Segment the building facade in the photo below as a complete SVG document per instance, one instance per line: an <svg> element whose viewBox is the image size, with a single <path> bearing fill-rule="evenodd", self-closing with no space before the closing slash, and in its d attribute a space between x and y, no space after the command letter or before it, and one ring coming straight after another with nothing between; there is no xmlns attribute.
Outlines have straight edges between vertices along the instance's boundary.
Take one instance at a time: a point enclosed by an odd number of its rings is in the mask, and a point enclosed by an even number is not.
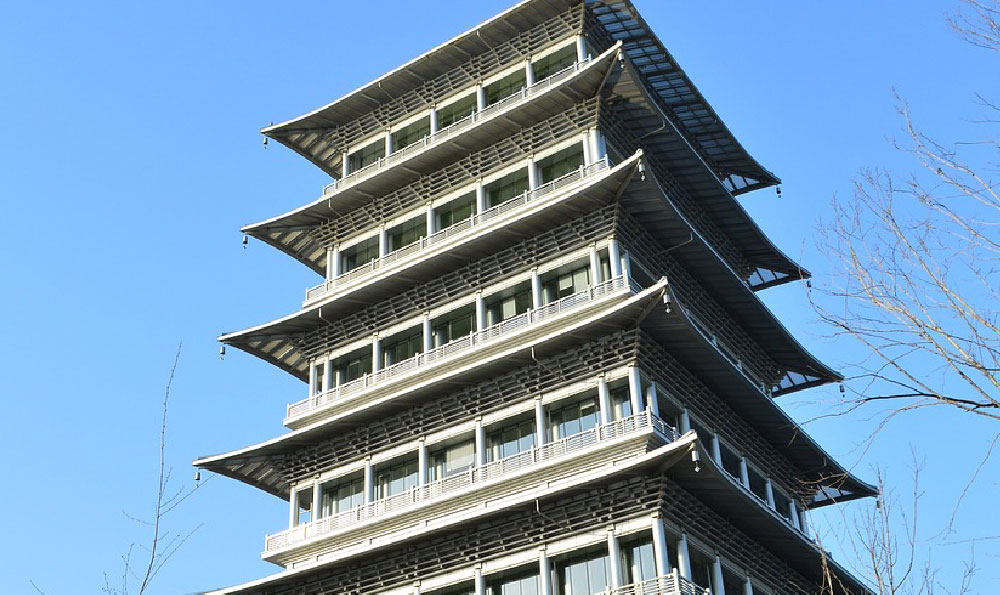
<svg viewBox="0 0 1000 595"><path fill-rule="evenodd" d="M332 176L318 200L245 229L245 233L280 249L323 276L296 312L220 339L301 379L306 397L287 405L284 434L263 443L194 462L198 466L242 481L290 502L285 527L266 537L262 558L282 567L277 573L218 593L451 595L734 594L818 593L826 578L837 592L867 593L856 579L825 557L808 532L808 510L874 493L835 462L775 404L780 396L840 378L810 355L763 305L755 293L809 275L772 244L737 201L738 196L779 182L744 151L628 0L527 0L325 107L262 131Z"/></svg>

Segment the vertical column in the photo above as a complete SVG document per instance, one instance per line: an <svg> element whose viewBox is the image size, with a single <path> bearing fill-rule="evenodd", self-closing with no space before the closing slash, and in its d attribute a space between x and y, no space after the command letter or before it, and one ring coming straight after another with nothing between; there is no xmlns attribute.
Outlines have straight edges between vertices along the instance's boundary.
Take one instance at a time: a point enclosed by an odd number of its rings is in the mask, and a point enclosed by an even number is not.
<svg viewBox="0 0 1000 595"><path fill-rule="evenodd" d="M418 442L418 470L417 479L418 485L422 486L428 484L428 453L425 438L420 438Z"/></svg>
<svg viewBox="0 0 1000 595"><path fill-rule="evenodd" d="M477 180L476 191L476 214L481 215L487 208L487 201L486 190L481 177Z"/></svg>
<svg viewBox="0 0 1000 595"><path fill-rule="evenodd" d="M789 499L790 515L790 519L791 523L794 528L799 529L800 527L799 521L798 506L794 499ZM771 506L774 507L772 502Z"/></svg>
<svg viewBox="0 0 1000 595"><path fill-rule="evenodd" d="M775 508L775 502L773 494L773 486L770 478L766 478L765 487L766 502L769 507L773 509Z"/></svg>
<svg viewBox="0 0 1000 595"><path fill-rule="evenodd" d="M536 441L538 446L543 446L546 442L546 428L544 407L541 398L537 397L535 400L535 413L536 435Z"/></svg>
<svg viewBox="0 0 1000 595"><path fill-rule="evenodd" d="M322 389L324 393L330 390L334 387L333 368L331 360L327 358L324 361Z"/></svg>
<svg viewBox="0 0 1000 595"><path fill-rule="evenodd" d="M629 283L632 277L631 273L630 256L629 251L624 251L621 256L622 260L622 266L621 264L623 278L626 285Z"/></svg>
<svg viewBox="0 0 1000 595"><path fill-rule="evenodd" d="M753 595L754 592L750 576L748 574L745 578L744 582L743 595Z"/></svg>
<svg viewBox="0 0 1000 595"><path fill-rule="evenodd" d="M613 412L611 406L608 386L605 378L603 375L598 378L598 390L600 413L601 423L606 424L613 420Z"/></svg>
<svg viewBox="0 0 1000 595"><path fill-rule="evenodd" d="M680 573L682 577L688 580L692 580L691 564L687 541L686 534L682 533L678 543L678 564Z"/></svg>
<svg viewBox="0 0 1000 595"><path fill-rule="evenodd" d="M318 394L322 391L322 378L319 378L316 370L317 366L317 362L314 361L309 364L309 397Z"/></svg>
<svg viewBox="0 0 1000 595"><path fill-rule="evenodd" d="M591 162L597 162L602 156L599 151L597 138L598 136L598 132L596 128L588 129L586 140L591 156Z"/></svg>
<svg viewBox="0 0 1000 595"><path fill-rule="evenodd" d="M582 141L582 145L584 161L584 165L587 166L591 165L595 160L594 154L592 152L591 148L589 129L584 134Z"/></svg>
<svg viewBox="0 0 1000 595"><path fill-rule="evenodd" d="M484 425L481 417L476 419L475 426L475 461L477 467L483 467L486 463L486 434Z"/></svg>
<svg viewBox="0 0 1000 595"><path fill-rule="evenodd" d="M612 588L618 588L624 586L622 563L622 559L618 540L613 530L609 530L607 536L611 585Z"/></svg>
<svg viewBox="0 0 1000 595"><path fill-rule="evenodd" d="M486 595L486 591L485 578L483 574L481 566L477 566L475 569L474 580L474 595Z"/></svg>
<svg viewBox="0 0 1000 595"><path fill-rule="evenodd" d="M349 160L349 156L347 152L342 153L342 179L347 177L350 172Z"/></svg>
<svg viewBox="0 0 1000 595"><path fill-rule="evenodd" d="M433 349L433 334L430 315L429 312L425 312L422 323L423 347L423 352L427 353Z"/></svg>
<svg viewBox="0 0 1000 595"><path fill-rule="evenodd" d="M289 529L293 528L297 525L298 515L298 492L294 486L290 488L289 501Z"/></svg>
<svg viewBox="0 0 1000 595"><path fill-rule="evenodd" d="M385 131L385 145L384 152L386 157L392 154L393 149L392 144L392 137L390 129L387 128Z"/></svg>
<svg viewBox="0 0 1000 595"><path fill-rule="evenodd" d="M431 204L429 202L426 206L426 236L430 236L436 231L435 226L435 221L434 210Z"/></svg>
<svg viewBox="0 0 1000 595"><path fill-rule="evenodd" d="M652 529L652 537L655 567L657 576L664 576L669 573L670 569L666 532L663 519L659 515L653 516Z"/></svg>
<svg viewBox="0 0 1000 595"><path fill-rule="evenodd" d="M809 530L807 520L806 509L802 508L798 512L799 527L800 531L809 537Z"/></svg>
<svg viewBox="0 0 1000 595"><path fill-rule="evenodd" d="M746 457L741 457L740 462L740 479L742 484L745 488L749 489L749 479L747 462Z"/></svg>
<svg viewBox="0 0 1000 595"><path fill-rule="evenodd" d="M725 595L725 591L721 561L720 557L716 554L713 565L712 581L713 585L712 592L713 595Z"/></svg>
<svg viewBox="0 0 1000 595"><path fill-rule="evenodd" d="M680 433L683 434L688 432L691 430L690 417L688 412L686 408L681 411L680 418Z"/></svg>
<svg viewBox="0 0 1000 595"><path fill-rule="evenodd" d="M535 84L535 81L533 65L530 57L526 60L525 64L526 86L530 87Z"/></svg>
<svg viewBox="0 0 1000 595"><path fill-rule="evenodd" d="M313 486L312 520L318 520L322 514L322 482L317 478Z"/></svg>
<svg viewBox="0 0 1000 595"><path fill-rule="evenodd" d="M616 278L622 276L621 262L621 258L618 241L613 238L609 240L608 248L611 271L612 278Z"/></svg>
<svg viewBox="0 0 1000 595"><path fill-rule="evenodd" d="M337 276L336 265L339 256L337 247L332 247L327 249L326 254L326 280L334 279Z"/></svg>
<svg viewBox="0 0 1000 595"><path fill-rule="evenodd" d="M642 395L640 374L638 368L634 365L628 367L628 379L630 398L633 415L637 415L643 411Z"/></svg>
<svg viewBox="0 0 1000 595"><path fill-rule="evenodd" d="M577 62L583 62L587 57L586 44L585 39L583 35L578 35L576 38Z"/></svg>
<svg viewBox="0 0 1000 595"><path fill-rule="evenodd" d="M388 252L388 237L387 230L383 224L379 229L378 235L379 253L379 257L384 257Z"/></svg>
<svg viewBox="0 0 1000 595"><path fill-rule="evenodd" d="M532 307L536 310L542 307L542 290L541 283L537 268L533 268L531 272L532 303Z"/></svg>
<svg viewBox="0 0 1000 595"><path fill-rule="evenodd" d="M657 386L655 382L651 381L646 393L646 405L652 414L654 416L659 417L658 394Z"/></svg>
<svg viewBox="0 0 1000 595"><path fill-rule="evenodd" d="M527 161L528 175L528 190L535 190L539 185L538 167L533 158L529 158Z"/></svg>
<svg viewBox="0 0 1000 595"><path fill-rule="evenodd" d="M375 481L374 465L369 457L365 462L363 473L363 502L367 505L374 501L375 489L374 483Z"/></svg>
<svg viewBox="0 0 1000 595"><path fill-rule="evenodd" d="M439 130L438 117L436 105L431 108L429 115L429 132L432 136Z"/></svg>
<svg viewBox="0 0 1000 595"><path fill-rule="evenodd" d="M381 340L377 333L373 335L372 346L372 372L374 373L379 371L382 366L382 357Z"/></svg>
<svg viewBox="0 0 1000 595"><path fill-rule="evenodd" d="M591 279L591 285L595 286L599 284L604 280L601 277L601 270L599 254L596 245L591 245L589 255Z"/></svg>
<svg viewBox="0 0 1000 595"><path fill-rule="evenodd" d="M711 447L712 457L715 463L721 467L722 463L721 454L721 446L719 437L717 433L712 434Z"/></svg>
<svg viewBox="0 0 1000 595"><path fill-rule="evenodd" d="M486 311L485 302L481 291L477 291L475 297L475 315L476 331L483 331L486 327Z"/></svg>
<svg viewBox="0 0 1000 595"><path fill-rule="evenodd" d="M606 140L604 136L599 129L594 129L594 136L595 152L593 156L594 161L598 161L602 159L607 155Z"/></svg>
<svg viewBox="0 0 1000 595"><path fill-rule="evenodd" d="M551 568L550 561L544 548L539 549L539 573L540 595L553 595L553 592L551 582Z"/></svg>
<svg viewBox="0 0 1000 595"><path fill-rule="evenodd" d="M480 112L486 108L486 103L487 99L486 90L483 84L479 83L476 88L477 111Z"/></svg>

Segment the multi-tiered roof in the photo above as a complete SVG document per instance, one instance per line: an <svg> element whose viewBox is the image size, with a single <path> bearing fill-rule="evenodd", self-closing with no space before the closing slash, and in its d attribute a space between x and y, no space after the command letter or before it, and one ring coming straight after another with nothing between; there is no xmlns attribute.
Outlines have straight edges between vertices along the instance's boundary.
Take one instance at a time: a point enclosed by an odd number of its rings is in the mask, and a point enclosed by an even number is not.
<svg viewBox="0 0 1000 595"><path fill-rule="evenodd" d="M815 584L821 575L822 551L807 537L802 510L872 494L873 490L836 463L774 403L783 394L841 379L802 347L760 301L755 292L809 275L774 246L735 199L738 195L779 183L740 145L628 1L618 0L527 0L323 108L263 130L334 178L307 206L243 228L324 276L296 312L220 338L307 382L309 396L288 406L284 423L293 431L259 444L195 462L291 501L290 528L268 538L263 557L287 568L277 575L233 589L240 592L403 592L408 582L463 584L462 564L474 567L478 592L485 569L542 544L558 553L556 536L584 535L597 517L628 541L638 531L653 531L661 591L673 594L693 571L682 559L669 565L664 525L676 524L684 545L689 531L716 552L717 591L738 558L760 589ZM429 445L459 445L472 435L472 470L433 481L427 477ZM378 499L374 474L415 450L420 469L411 492ZM601 410L593 428L560 439L554 421L567 401L593 392ZM487 462L488 428L509 423L535 424L529 449ZM356 476L364 491L355 509L319 511L333 479ZM310 520L298 523L299 498L313 498ZM855 579L834 565L845 590L863 591ZM390 570L363 556L375 552L402 569ZM542 569L562 558L542 554ZM636 520L652 511L665 521ZM480 553L463 559L463 547Z"/></svg>

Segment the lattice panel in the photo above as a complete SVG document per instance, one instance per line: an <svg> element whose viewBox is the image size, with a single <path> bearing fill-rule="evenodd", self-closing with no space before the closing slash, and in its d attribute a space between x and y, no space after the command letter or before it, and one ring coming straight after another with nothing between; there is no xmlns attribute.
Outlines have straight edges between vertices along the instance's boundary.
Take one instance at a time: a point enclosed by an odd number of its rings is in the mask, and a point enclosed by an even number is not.
<svg viewBox="0 0 1000 595"><path fill-rule="evenodd" d="M376 197L369 203L330 220L307 233L328 248L346 238L367 230L373 230L384 221L416 208L459 187L473 183L478 177L484 177L509 165L528 158L533 153L541 151L595 125L600 101L595 98L578 103L564 112L498 141L492 146L467 156L386 195Z"/></svg>
<svg viewBox="0 0 1000 595"><path fill-rule="evenodd" d="M634 360L639 332L632 330L618 332L551 357L542 359L489 380L388 415L364 426L349 430L295 452L274 463L275 469L294 483L311 478L338 466L357 461L405 442L414 441L429 433L488 414L508 406L597 375L602 372L625 365Z"/></svg>
<svg viewBox="0 0 1000 595"><path fill-rule="evenodd" d="M340 155L351 146L382 131L418 111L427 109L456 92L470 87L492 74L528 59L532 53L582 31L583 7L579 4L526 31L520 32L507 41L486 49L483 53L473 56L466 62L440 75L401 95L381 103L368 113L339 127L327 129L318 134L314 131L285 133L307 152L318 153L318 160L330 165L340 160Z"/></svg>
<svg viewBox="0 0 1000 595"><path fill-rule="evenodd" d="M653 174L676 207L691 223L696 229L745 281L755 269L748 260L681 184L673 176L670 172L668 164L663 162L663 158L645 142L635 139L631 132L615 111L611 102L605 102L602 106L600 117L600 128L610 143L614 144L621 153L630 154L642 147L648 164Z"/></svg>
<svg viewBox="0 0 1000 595"><path fill-rule="evenodd" d="M806 484L811 478L787 459L778 449L765 439L721 398L708 388L679 362L650 335L641 333L638 358L640 367L661 383L669 392L695 415L710 425L712 430L719 432L741 453L746 456L777 484L790 494L797 494L800 502L810 500L814 490L808 488ZM706 441L708 437L699 437Z"/></svg>
<svg viewBox="0 0 1000 595"><path fill-rule="evenodd" d="M456 270L443 273L436 279L416 286L389 299L377 303L349 316L331 322L297 339L297 345L306 358L314 358L366 336L388 325L395 324L401 319L418 316L427 310L517 274L529 271L532 267L565 253L588 245L594 241L610 237L612 230L614 206L608 206L586 214Z"/></svg>
<svg viewBox="0 0 1000 595"><path fill-rule="evenodd" d="M696 280L681 264L677 262L655 238L645 230L635 218L623 209L619 216L618 233L623 244L630 253L635 255L641 263L651 269L654 277L667 276L673 289L684 306L691 310L697 318L724 342L728 348L737 353L743 364L759 379L771 386L781 375L779 367L767 353L729 314Z"/></svg>

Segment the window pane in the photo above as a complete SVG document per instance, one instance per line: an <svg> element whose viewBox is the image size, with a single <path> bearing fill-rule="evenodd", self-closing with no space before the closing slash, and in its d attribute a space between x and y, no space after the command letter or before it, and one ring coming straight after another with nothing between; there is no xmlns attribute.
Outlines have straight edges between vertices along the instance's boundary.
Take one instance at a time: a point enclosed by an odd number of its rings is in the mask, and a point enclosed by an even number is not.
<svg viewBox="0 0 1000 595"><path fill-rule="evenodd" d="M437 110L438 116L438 129L441 130L467 117L476 111L476 98L474 94L448 105Z"/></svg>

